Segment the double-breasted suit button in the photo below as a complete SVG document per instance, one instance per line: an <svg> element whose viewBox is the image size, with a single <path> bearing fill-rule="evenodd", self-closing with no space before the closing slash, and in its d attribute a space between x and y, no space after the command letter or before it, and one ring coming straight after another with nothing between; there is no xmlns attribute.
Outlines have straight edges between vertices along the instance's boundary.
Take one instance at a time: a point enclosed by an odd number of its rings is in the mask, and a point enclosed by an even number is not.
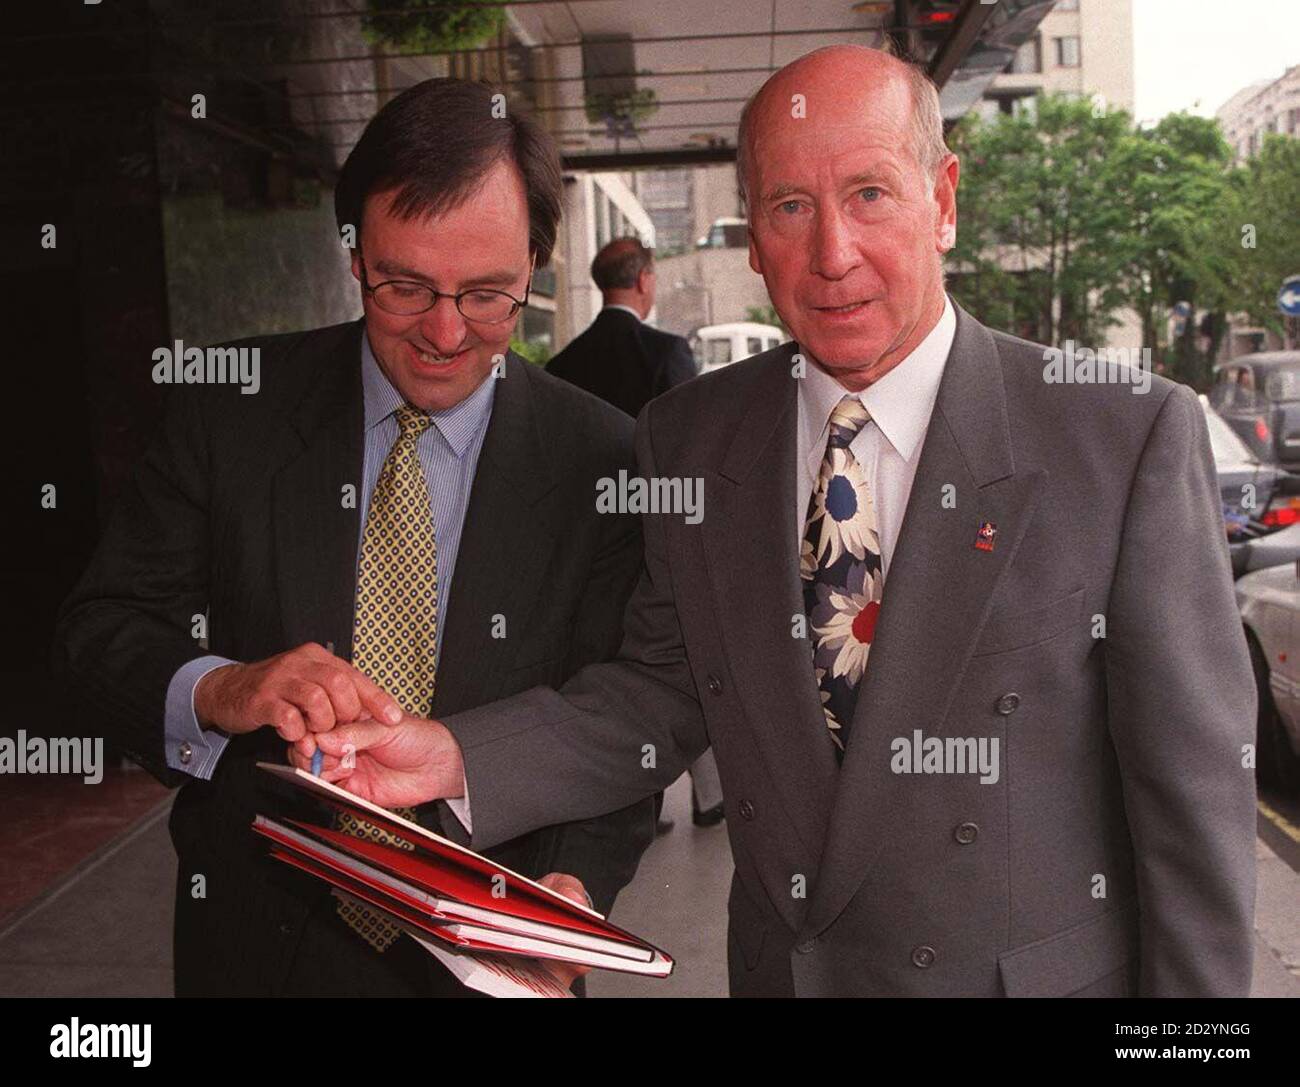
<svg viewBox="0 0 1300 1087"><path fill-rule="evenodd" d="M954 831L954 837L957 842L964 845L973 843L977 838L979 830L977 824L970 822L964 822L956 827Z"/></svg>
<svg viewBox="0 0 1300 1087"><path fill-rule="evenodd" d="M288 922L282 922L278 927L280 934L286 936L292 935L294 930L292 924Z"/></svg>
<svg viewBox="0 0 1300 1087"><path fill-rule="evenodd" d="M720 695L722 691L722 682L714 675L710 674L707 678L706 683L709 691L715 695Z"/></svg>
<svg viewBox="0 0 1300 1087"><path fill-rule="evenodd" d="M755 809L753 804L747 799L743 799L738 806L739 814L746 820L752 820L755 816Z"/></svg>
<svg viewBox="0 0 1300 1087"><path fill-rule="evenodd" d="M996 712L1001 715L1006 716L1014 713L1020 704L1021 699L1018 693L1012 692L1008 692L1000 697L995 704Z"/></svg>
<svg viewBox="0 0 1300 1087"><path fill-rule="evenodd" d="M936 956L934 949L928 946L922 945L913 949L911 957L912 963L919 968L927 968L932 965L935 960Z"/></svg>
<svg viewBox="0 0 1300 1087"><path fill-rule="evenodd" d="M796 951L801 954L807 954L812 953L815 949L815 941L812 939L808 939L796 945Z"/></svg>

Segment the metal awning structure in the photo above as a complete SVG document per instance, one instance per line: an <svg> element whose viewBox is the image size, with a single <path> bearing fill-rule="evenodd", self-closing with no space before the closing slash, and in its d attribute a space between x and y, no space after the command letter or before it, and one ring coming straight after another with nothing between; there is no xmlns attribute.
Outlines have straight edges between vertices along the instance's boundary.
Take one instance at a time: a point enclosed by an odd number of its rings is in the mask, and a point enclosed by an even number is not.
<svg viewBox="0 0 1300 1087"><path fill-rule="evenodd" d="M540 110L554 114L547 123L559 140L568 168L605 169L733 161L738 118L745 101L774 71L813 49L839 43L885 46L924 64L940 88L945 118L953 122L969 110L1053 6L1054 0L735 0L715 4L694 0L569 0L563 3L537 2L511 5L511 21L528 44L547 49L551 84ZM593 119L588 107L594 99L608 107L648 100L652 107L645 117Z"/></svg>
<svg viewBox="0 0 1300 1087"><path fill-rule="evenodd" d="M379 105L405 87L436 74L483 74L502 84L518 107L534 112L557 138L568 169L602 170L734 161L737 125L743 104L773 71L813 49L842 42L884 46L923 64L940 87L945 121L953 122L971 109L1052 7L1055 0L608 0L464 0L505 10L501 34L477 48L423 53L372 44L360 32L364 14L384 9L383 0L327 0L319 5L279 0L214 9L190 0L127 0L121 5L93 6L67 30L11 37L11 76L29 99L63 95L66 77L25 68L23 59L53 48L68 56L83 97L152 89L172 114L183 121L196 88L212 99L206 125L299 171L328 174L337 167ZM106 49L148 59L136 69L128 62L95 71Z"/></svg>

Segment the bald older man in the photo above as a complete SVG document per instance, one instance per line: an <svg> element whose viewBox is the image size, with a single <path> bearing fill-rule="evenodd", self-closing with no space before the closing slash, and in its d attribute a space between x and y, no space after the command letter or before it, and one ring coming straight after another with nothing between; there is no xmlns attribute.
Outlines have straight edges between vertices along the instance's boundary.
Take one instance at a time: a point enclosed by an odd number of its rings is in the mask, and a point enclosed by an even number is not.
<svg viewBox="0 0 1300 1087"><path fill-rule="evenodd" d="M796 342L684 385L651 403L638 423L638 455L643 476L703 480L705 514L699 524L667 512L645 516L645 568L628 609L619 659L586 668L558 691L541 688L434 723L348 726L320 736L331 776L383 804L467 795L473 846L488 846L540 825L605 813L663 786L711 741L720 770L736 872L729 901L729 967L733 995L1244 996L1250 988L1254 883L1253 681L1233 595L1205 422L1191 389L1128 370L1062 384L1051 351L984 328L945 295L941 261L956 239L959 161L945 149L936 92L919 72L881 53L847 45L814 52L774 74L743 111L738 168L750 215L750 259ZM335 758L347 741L361 749L351 772Z"/></svg>

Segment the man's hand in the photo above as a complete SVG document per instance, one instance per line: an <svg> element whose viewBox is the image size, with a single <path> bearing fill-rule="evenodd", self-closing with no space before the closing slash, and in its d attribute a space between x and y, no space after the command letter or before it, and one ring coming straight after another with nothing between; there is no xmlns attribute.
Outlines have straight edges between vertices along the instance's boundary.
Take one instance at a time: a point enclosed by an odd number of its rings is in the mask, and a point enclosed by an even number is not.
<svg viewBox="0 0 1300 1087"><path fill-rule="evenodd" d="M366 676L316 643L309 643L260 662L224 665L204 675L194 690L194 708L200 725L233 734L250 732L269 725L286 741L294 742L311 733L321 733L363 717L395 723L402 719L402 710L398 703Z"/></svg>
<svg viewBox="0 0 1300 1087"><path fill-rule="evenodd" d="M307 733L291 746L289 754L291 764L309 772L313 754L319 748L323 756L321 777L383 807L413 806L438 799L462 796L464 783L463 765L459 746L450 732L438 722L408 715L392 726L368 718L337 726L330 732Z"/></svg>
<svg viewBox="0 0 1300 1087"><path fill-rule="evenodd" d="M571 875L559 873L551 873L536 881L541 885L584 906L590 906L584 886L578 878ZM591 971L589 966L547 960L540 963L566 990L572 985L573 981Z"/></svg>

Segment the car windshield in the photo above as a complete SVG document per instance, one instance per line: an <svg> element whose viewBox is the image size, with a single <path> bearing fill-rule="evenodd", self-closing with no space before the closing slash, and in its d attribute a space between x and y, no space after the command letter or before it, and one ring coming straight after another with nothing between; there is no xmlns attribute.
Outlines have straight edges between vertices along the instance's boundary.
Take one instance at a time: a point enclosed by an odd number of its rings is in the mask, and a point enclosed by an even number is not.
<svg viewBox="0 0 1300 1087"><path fill-rule="evenodd" d="M1266 395L1271 402L1300 401L1300 362L1273 369L1268 375L1265 383Z"/></svg>
<svg viewBox="0 0 1300 1087"><path fill-rule="evenodd" d="M1216 412L1207 408L1205 413L1214 459L1217 465L1248 463L1254 463L1257 459L1245 444Z"/></svg>

